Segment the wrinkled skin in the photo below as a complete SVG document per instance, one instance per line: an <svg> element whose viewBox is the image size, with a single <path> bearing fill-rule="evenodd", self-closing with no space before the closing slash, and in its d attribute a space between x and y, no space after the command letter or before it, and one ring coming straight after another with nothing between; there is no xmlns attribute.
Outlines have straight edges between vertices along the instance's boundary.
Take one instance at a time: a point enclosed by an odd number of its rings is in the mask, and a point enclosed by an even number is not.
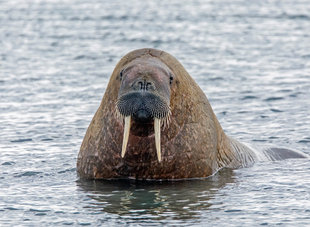
<svg viewBox="0 0 310 227"><path fill-rule="evenodd" d="M205 95L179 62L169 54L162 51L151 49L141 49L129 53L121 59L114 70L102 101L86 133L78 156L77 171L82 178L95 179L123 178L146 179L176 179L206 177L211 175L223 167L237 167L246 165L255 161L255 155L251 150L242 144L226 136L221 127ZM156 117L167 124L170 115L170 123L165 127L161 123L161 136L160 140L161 154L161 160L159 161L155 144L154 133L154 121ZM123 158L121 155L123 140L124 124L123 117L131 116L130 130ZM162 107L152 108L158 104Z"/></svg>

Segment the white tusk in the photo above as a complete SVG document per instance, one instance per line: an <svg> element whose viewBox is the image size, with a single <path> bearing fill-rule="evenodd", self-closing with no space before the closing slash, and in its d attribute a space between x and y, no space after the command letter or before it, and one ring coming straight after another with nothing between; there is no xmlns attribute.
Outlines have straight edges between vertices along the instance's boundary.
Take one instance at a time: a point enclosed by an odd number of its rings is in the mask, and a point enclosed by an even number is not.
<svg viewBox="0 0 310 227"><path fill-rule="evenodd" d="M122 150L121 155L122 159L125 155L127 146L130 130L130 128L131 116L129 115L130 116L126 116L125 119L124 131L123 138Z"/></svg>
<svg viewBox="0 0 310 227"><path fill-rule="evenodd" d="M154 123L155 139L155 143L157 154L158 161L161 162L161 139L160 132L161 122L160 122L161 120L157 118L154 118Z"/></svg>

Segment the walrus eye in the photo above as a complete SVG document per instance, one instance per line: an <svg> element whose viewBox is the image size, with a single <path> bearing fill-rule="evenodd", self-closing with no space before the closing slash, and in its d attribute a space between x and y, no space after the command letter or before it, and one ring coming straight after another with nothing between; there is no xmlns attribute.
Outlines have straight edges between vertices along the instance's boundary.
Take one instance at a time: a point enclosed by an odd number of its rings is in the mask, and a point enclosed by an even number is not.
<svg viewBox="0 0 310 227"><path fill-rule="evenodd" d="M172 75L170 73L170 86L172 83L173 79L174 79Z"/></svg>
<svg viewBox="0 0 310 227"><path fill-rule="evenodd" d="M120 82L122 80L123 76L123 71L125 70L121 70L119 75L120 79Z"/></svg>

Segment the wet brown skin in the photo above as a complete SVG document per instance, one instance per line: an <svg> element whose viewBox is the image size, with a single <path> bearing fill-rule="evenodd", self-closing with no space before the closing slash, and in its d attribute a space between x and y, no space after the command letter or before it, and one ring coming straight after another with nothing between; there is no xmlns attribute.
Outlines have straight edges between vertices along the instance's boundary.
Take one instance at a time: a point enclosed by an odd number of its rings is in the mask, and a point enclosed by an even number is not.
<svg viewBox="0 0 310 227"><path fill-rule="evenodd" d="M179 62L171 55L163 51L152 49L140 49L129 53L119 61L112 74L101 104L91 122L82 143L78 157L77 166L78 173L82 178L95 179L125 178L146 179L176 179L206 177L211 175L223 167L239 167L254 161L254 156L250 150L240 143L226 136L221 127L204 93ZM155 77L155 82L161 84L162 94L170 98L171 118L169 126L161 129L161 145L162 161L158 162L156 154L153 124L139 124L133 121L130 133L125 157L121 159L121 154L123 135L123 121L117 117L116 104L121 85L120 72L131 66L138 72L152 70ZM173 74L173 82L169 85L169 73ZM163 68L168 74L164 72L160 73ZM131 76L128 76L128 84Z"/></svg>

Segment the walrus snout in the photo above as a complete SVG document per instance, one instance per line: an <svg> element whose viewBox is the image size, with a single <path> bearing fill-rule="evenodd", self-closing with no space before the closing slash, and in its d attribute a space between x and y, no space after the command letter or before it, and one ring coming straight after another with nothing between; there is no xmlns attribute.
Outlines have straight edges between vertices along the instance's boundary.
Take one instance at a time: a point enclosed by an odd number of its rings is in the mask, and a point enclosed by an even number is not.
<svg viewBox="0 0 310 227"><path fill-rule="evenodd" d="M143 122L145 122L148 120L152 120L155 118L161 119L166 117L169 115L170 111L169 103L164 98L159 95L152 92L144 91L134 91L121 95L118 99L116 105L119 112L124 117L128 116L132 116L136 120Z"/></svg>
<svg viewBox="0 0 310 227"><path fill-rule="evenodd" d="M131 125L131 119L142 124L139 125L143 126L148 127L148 123L154 121L154 126L155 142L158 160L160 163L161 159L160 138L160 131L162 122L163 124L168 125L171 112L169 106L169 102L164 98L159 95L152 92L146 91L147 83L141 83L141 87L140 91L132 91L124 94L119 97L117 101L116 105L120 115L124 117L124 126L123 143L122 147L121 158L125 156Z"/></svg>
<svg viewBox="0 0 310 227"><path fill-rule="evenodd" d="M150 113L145 109L141 109L139 110L133 114L133 119L138 122L143 123L147 123L152 121L153 119Z"/></svg>

